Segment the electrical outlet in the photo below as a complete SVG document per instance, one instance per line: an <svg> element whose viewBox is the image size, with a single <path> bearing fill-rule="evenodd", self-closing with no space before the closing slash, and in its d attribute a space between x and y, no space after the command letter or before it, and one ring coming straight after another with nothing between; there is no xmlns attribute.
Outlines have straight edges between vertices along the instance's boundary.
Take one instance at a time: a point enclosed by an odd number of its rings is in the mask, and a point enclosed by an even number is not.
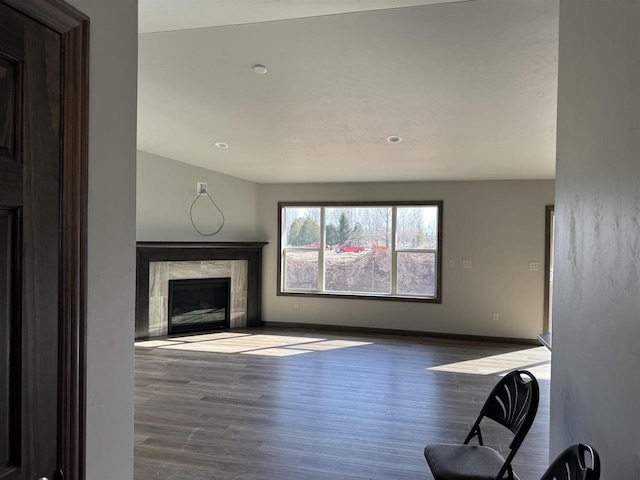
<svg viewBox="0 0 640 480"><path fill-rule="evenodd" d="M448 264L449 266L449 268L455 268L455 260L449 260Z"/></svg>
<svg viewBox="0 0 640 480"><path fill-rule="evenodd" d="M499 315L499 313L497 312L493 312L493 321L497 321L496 322L500 320Z"/></svg>
<svg viewBox="0 0 640 480"><path fill-rule="evenodd" d="M463 269L471 269L472 267L472 261L470 260L463 260Z"/></svg>
<svg viewBox="0 0 640 480"><path fill-rule="evenodd" d="M539 271L539 263L534 261L530 261L529 264L529 271L531 271L535 272Z"/></svg>
<svg viewBox="0 0 640 480"><path fill-rule="evenodd" d="M205 182L197 182L197 192L196 190L197 195L204 195L207 191L207 183Z"/></svg>
<svg viewBox="0 0 640 480"><path fill-rule="evenodd" d="M294 301L293 304L293 308L294 310L298 310L299 308L299 303L298 301Z"/></svg>

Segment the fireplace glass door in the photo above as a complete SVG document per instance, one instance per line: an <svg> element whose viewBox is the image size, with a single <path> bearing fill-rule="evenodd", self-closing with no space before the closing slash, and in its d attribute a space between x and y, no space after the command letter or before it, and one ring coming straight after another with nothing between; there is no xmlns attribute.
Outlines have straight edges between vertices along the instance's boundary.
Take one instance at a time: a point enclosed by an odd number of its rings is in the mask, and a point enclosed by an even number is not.
<svg viewBox="0 0 640 480"><path fill-rule="evenodd" d="M169 289L168 334L194 332L230 328L230 278L211 278L209 279L193 279L169 280Z"/></svg>

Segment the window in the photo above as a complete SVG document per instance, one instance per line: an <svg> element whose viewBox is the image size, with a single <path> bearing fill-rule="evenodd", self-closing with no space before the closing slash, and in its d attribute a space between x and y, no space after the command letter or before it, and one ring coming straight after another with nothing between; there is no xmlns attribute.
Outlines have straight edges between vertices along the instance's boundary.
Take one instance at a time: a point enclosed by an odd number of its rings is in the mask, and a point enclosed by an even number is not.
<svg viewBox="0 0 640 480"><path fill-rule="evenodd" d="M279 203L280 256L279 271L279 295L320 295L412 300L441 303L441 263L442 201L424 202L396 202L351 204L337 203Z"/></svg>

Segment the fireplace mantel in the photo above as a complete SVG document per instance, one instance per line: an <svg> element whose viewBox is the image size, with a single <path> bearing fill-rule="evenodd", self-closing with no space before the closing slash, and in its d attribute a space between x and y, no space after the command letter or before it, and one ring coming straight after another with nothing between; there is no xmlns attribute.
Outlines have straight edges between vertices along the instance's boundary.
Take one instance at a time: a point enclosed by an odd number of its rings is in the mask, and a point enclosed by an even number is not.
<svg viewBox="0 0 640 480"><path fill-rule="evenodd" d="M136 339L149 338L149 296L150 286L149 275L151 262L181 262L204 261L242 260L247 261L247 290L246 325L250 327L261 325L261 285L262 249L268 242L200 242L196 243L178 242L137 242L136 312L135 329Z"/></svg>

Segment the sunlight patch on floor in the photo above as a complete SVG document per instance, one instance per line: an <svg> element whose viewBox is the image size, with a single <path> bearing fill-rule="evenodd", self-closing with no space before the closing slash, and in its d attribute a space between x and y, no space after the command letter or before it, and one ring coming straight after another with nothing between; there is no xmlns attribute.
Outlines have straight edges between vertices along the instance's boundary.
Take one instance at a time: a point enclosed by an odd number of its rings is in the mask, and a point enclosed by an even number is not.
<svg viewBox="0 0 640 480"><path fill-rule="evenodd" d="M153 348L165 346L170 345L174 345L180 342L178 342L173 341L169 340L147 340L143 341L135 342L134 346L140 346L148 348Z"/></svg>
<svg viewBox="0 0 640 480"><path fill-rule="evenodd" d="M550 377L550 364L551 354L546 347L536 347L532 348L470 360L426 368L427 370L469 374L486 375L501 373L510 371L516 369L525 369L530 371L539 379ZM538 374L534 373L534 369Z"/></svg>
<svg viewBox="0 0 640 480"><path fill-rule="evenodd" d="M302 347L306 350L321 351L331 350L350 347L369 345L373 342L350 341L342 340L325 340L320 342L314 343L306 344Z"/></svg>
<svg viewBox="0 0 640 480"><path fill-rule="evenodd" d="M551 370L551 366L550 361L543 364L524 368L532 374L539 380L550 380ZM503 376L507 374L504 372Z"/></svg>
<svg viewBox="0 0 640 480"><path fill-rule="evenodd" d="M184 336L178 337L171 340L182 342L200 342L210 340L217 340L229 338L245 337L251 335L246 333L226 332L221 332L217 333L207 334Z"/></svg>
<svg viewBox="0 0 640 480"><path fill-rule="evenodd" d="M252 334L229 332L221 332L210 334L196 335L159 340L146 340L135 342L136 347L219 353L235 353L283 357L293 355L369 345L374 342L349 341L345 340L333 340L304 336L296 336Z"/></svg>
<svg viewBox="0 0 640 480"><path fill-rule="evenodd" d="M241 352L241 354L246 355L261 355L281 357L289 356L307 353L313 353L309 350L301 350L297 348L265 348L267 349L253 350L249 351Z"/></svg>

